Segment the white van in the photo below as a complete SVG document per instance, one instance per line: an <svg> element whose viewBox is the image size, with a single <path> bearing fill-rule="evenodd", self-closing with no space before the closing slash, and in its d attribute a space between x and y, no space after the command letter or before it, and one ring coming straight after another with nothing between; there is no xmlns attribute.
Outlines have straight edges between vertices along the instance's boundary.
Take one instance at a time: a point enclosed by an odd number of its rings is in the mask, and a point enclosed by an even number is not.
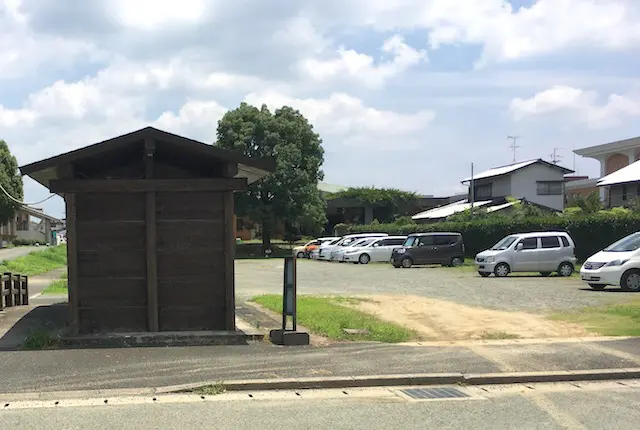
<svg viewBox="0 0 640 430"><path fill-rule="evenodd" d="M330 260L330 256L335 247L341 247L346 246L357 240L369 237L377 237L388 236L388 233L360 233L358 234L354 234L346 235L336 242L334 242L329 245L323 245L318 248L318 255L317 259L326 261Z"/></svg>
<svg viewBox="0 0 640 430"><path fill-rule="evenodd" d="M387 237L375 238L365 246L360 246L346 251L343 255L342 260L356 264L367 264L370 262L388 262L390 261L393 250L401 247L406 239L407 236L385 236Z"/></svg>
<svg viewBox="0 0 640 430"><path fill-rule="evenodd" d="M588 283L590 287L596 290L602 290L608 285L619 286L625 291L640 292L640 231L623 238L597 253L588 258L582 266L580 272L582 280Z"/></svg>
<svg viewBox="0 0 640 430"><path fill-rule="evenodd" d="M573 273L576 262L574 242L567 232L534 232L510 235L504 238L491 248L476 255L475 262L478 272L481 276L486 277L493 273L498 277L505 277L511 272L539 272L544 276L549 276L552 272L556 272L561 276L569 276Z"/></svg>

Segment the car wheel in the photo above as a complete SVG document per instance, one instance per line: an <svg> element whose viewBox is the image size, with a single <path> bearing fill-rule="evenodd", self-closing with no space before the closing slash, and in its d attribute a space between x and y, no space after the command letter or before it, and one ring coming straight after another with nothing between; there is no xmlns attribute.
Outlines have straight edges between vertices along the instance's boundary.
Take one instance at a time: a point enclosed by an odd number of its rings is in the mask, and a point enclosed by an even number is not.
<svg viewBox="0 0 640 430"><path fill-rule="evenodd" d="M640 270L636 269L631 269L624 273L621 279L621 288L625 291L636 292L640 292Z"/></svg>
<svg viewBox="0 0 640 430"><path fill-rule="evenodd" d="M541 276L546 277L547 277L551 275L551 272L540 272Z"/></svg>
<svg viewBox="0 0 640 430"><path fill-rule="evenodd" d="M478 272L480 276L485 277L491 276L490 275L490 273L488 272Z"/></svg>
<svg viewBox="0 0 640 430"><path fill-rule="evenodd" d="M400 268L403 266L399 265L395 265L394 263L393 267L396 268Z"/></svg>
<svg viewBox="0 0 640 430"><path fill-rule="evenodd" d="M405 257L401 262L402 267L404 268L408 268L412 267L413 263L412 259L408 257Z"/></svg>
<svg viewBox="0 0 640 430"><path fill-rule="evenodd" d="M367 254L361 254L359 258L359 262L362 264L368 264L370 261L370 256Z"/></svg>
<svg viewBox="0 0 640 430"><path fill-rule="evenodd" d="M574 271L574 268L572 264L568 262L564 262L559 265L558 270L558 274L563 277L568 277L572 275Z"/></svg>
<svg viewBox="0 0 640 430"><path fill-rule="evenodd" d="M604 284L596 284L590 283L588 284L592 289L600 291L605 289L606 287L606 285Z"/></svg>
<svg viewBox="0 0 640 430"><path fill-rule="evenodd" d="M298 252L296 256L296 258L297 258L301 259L305 257L305 256L304 252Z"/></svg>
<svg viewBox="0 0 640 430"><path fill-rule="evenodd" d="M453 257L451 261L451 266L453 267L457 267L462 265L463 264L463 260L459 257Z"/></svg>
<svg viewBox="0 0 640 430"><path fill-rule="evenodd" d="M510 272L510 268L508 264L504 263L499 263L494 269L494 274L498 277L506 277Z"/></svg>

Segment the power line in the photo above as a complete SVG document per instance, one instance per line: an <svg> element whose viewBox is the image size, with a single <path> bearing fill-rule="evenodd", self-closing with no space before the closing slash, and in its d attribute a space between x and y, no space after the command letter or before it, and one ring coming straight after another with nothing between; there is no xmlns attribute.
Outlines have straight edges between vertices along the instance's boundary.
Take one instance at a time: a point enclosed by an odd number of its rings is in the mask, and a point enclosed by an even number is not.
<svg viewBox="0 0 640 430"><path fill-rule="evenodd" d="M17 203L21 204L25 206L32 206L37 205L43 203L56 196L58 194L52 194L48 197L40 201L31 203L26 203L14 197L3 187L1 183L0 184L0 189L8 198ZM4 159L0 159L0 163L5 160Z"/></svg>
<svg viewBox="0 0 640 430"><path fill-rule="evenodd" d="M513 154L513 161L515 164L516 160L516 149L519 148L520 148L520 146L516 144L517 140L522 137L520 136L513 136L509 135L508 137L507 135L507 139L511 139L512 141L511 145L508 147L512 150Z"/></svg>

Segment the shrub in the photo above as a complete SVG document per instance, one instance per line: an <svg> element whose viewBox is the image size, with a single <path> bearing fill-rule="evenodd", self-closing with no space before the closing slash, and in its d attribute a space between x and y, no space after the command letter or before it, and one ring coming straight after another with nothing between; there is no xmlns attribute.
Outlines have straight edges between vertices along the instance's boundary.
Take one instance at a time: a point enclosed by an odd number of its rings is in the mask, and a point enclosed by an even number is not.
<svg viewBox="0 0 640 430"><path fill-rule="evenodd" d="M334 236L339 237L346 235L349 230L349 226L347 224L339 223L334 226ZM377 225L381 225L383 224L379 224Z"/></svg>
<svg viewBox="0 0 640 430"><path fill-rule="evenodd" d="M640 216L631 214L617 215L607 212L601 212L593 215L575 218L571 217L557 216L530 218L509 218L505 217L489 218L476 221L454 222L443 222L431 224L416 224L402 225L394 224L356 225L350 227L350 233L365 232L385 232L391 234L406 234L420 232L438 232L449 231L462 233L468 253L473 255L491 247L506 235L517 233L556 230L568 231L576 243L576 258L583 260L619 239L629 234L640 231Z"/></svg>

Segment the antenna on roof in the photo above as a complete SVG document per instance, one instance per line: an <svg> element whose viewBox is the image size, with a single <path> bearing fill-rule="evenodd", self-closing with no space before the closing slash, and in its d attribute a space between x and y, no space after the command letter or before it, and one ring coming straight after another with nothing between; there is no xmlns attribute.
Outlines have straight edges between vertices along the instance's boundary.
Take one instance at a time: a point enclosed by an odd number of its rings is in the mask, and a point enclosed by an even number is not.
<svg viewBox="0 0 640 430"><path fill-rule="evenodd" d="M553 164L557 164L560 160L563 157L557 153L561 148L553 148L553 150L552 154L550 154L551 161ZM574 158L574 162L575 164L575 160Z"/></svg>
<svg viewBox="0 0 640 430"><path fill-rule="evenodd" d="M520 146L516 144L517 140L522 137L520 136L512 136L510 135L506 138L512 140L512 142L510 146L508 147L512 150L513 154L513 161L515 164L516 160L516 149L519 148L520 148Z"/></svg>

